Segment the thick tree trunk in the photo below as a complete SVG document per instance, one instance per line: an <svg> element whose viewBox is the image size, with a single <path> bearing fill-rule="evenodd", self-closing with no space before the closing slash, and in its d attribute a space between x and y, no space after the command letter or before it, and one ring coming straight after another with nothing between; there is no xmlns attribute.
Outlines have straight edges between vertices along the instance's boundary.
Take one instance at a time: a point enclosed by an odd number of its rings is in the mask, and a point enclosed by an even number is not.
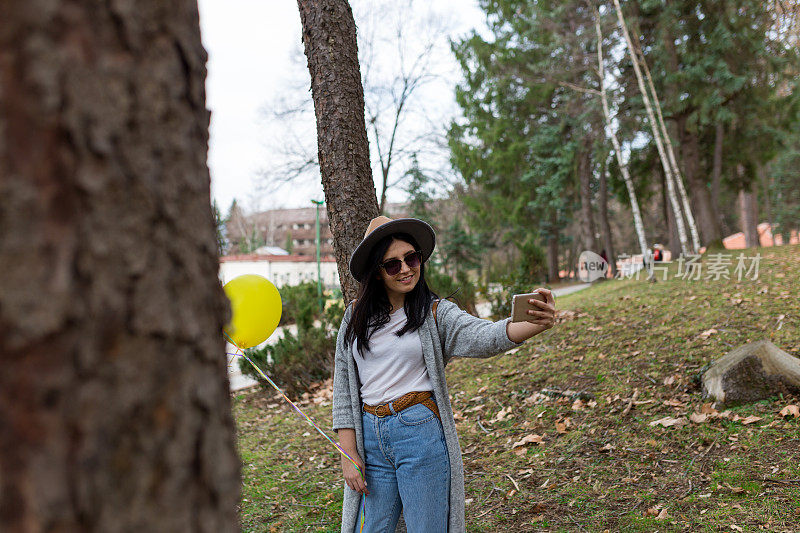
<svg viewBox="0 0 800 533"><path fill-rule="evenodd" d="M586 140L578 156L577 170L579 181L579 190L581 206L580 214L581 216L581 241L583 250L595 251L595 236L596 232L592 212L592 202L591 179L592 173L590 143Z"/></svg>
<svg viewBox="0 0 800 533"><path fill-rule="evenodd" d="M717 122L715 129L715 140L713 158L711 192L711 204L718 227L722 230L723 224L722 214L719 207L721 183L722 171L723 149L724 137L724 126L721 122Z"/></svg>
<svg viewBox="0 0 800 533"><path fill-rule="evenodd" d="M607 186L608 170L606 164L600 176L599 191L599 214L605 252L610 266L612 275L616 278L617 272L612 235L608 215L608 208L607 203L608 193Z"/></svg>
<svg viewBox="0 0 800 533"><path fill-rule="evenodd" d="M673 212L669 207L668 193L664 174L658 168L654 168L653 172L659 177L656 179L660 180L662 193L662 205L663 215L667 224L667 246L673 258L677 258L680 253L680 244Z"/></svg>
<svg viewBox="0 0 800 533"><path fill-rule="evenodd" d="M192 531L225 532L238 530L239 468L235 451L222 332L229 310L217 277L218 265L206 162L209 114L205 107L205 63L195 2L145 0L135 3L75 1L69 2L3 2L0 13L0 310L0 530L7 532L64 531Z"/></svg>
<svg viewBox="0 0 800 533"><path fill-rule="evenodd" d="M683 140L681 144L683 151L683 160L688 184L691 191L691 198L693 206L693 210L696 215L702 239L702 243L706 246L713 243L719 244L721 240L721 233L705 177L701 175L700 170L698 140L697 135L683 128Z"/></svg>
<svg viewBox="0 0 800 533"><path fill-rule="evenodd" d="M379 210L370 166L369 149L364 116L364 100L357 54L356 29L351 10L347 0L298 0L303 30L302 35L311 78L311 85L317 125L318 152L323 185L341 285L346 304L355 297L358 285L350 274L348 266L350 255L362 238L370 220L378 215Z"/></svg>
<svg viewBox="0 0 800 533"><path fill-rule="evenodd" d="M764 212L770 229L771 245L775 246L774 228L769 190L770 192L769 179L764 165L758 164L756 170L758 179L762 189Z"/></svg>
<svg viewBox="0 0 800 533"><path fill-rule="evenodd" d="M757 225L757 201L754 193L743 188L739 193L740 220L745 238L745 244L747 248L760 246Z"/></svg>

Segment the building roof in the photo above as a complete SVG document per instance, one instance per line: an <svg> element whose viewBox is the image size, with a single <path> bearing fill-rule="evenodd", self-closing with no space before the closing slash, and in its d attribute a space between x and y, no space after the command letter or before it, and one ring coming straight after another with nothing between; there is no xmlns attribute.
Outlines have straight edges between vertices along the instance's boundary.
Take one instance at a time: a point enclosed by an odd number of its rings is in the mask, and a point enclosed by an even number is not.
<svg viewBox="0 0 800 533"><path fill-rule="evenodd" d="M289 255L289 252L280 247L274 246L263 246L256 249L254 253L258 255Z"/></svg>
<svg viewBox="0 0 800 533"><path fill-rule="evenodd" d="M309 255L278 255L258 254L254 253L252 254L239 254L224 256L220 258L220 262L257 262L261 261L270 262L316 262L316 257ZM336 262L335 258L329 255L325 255L320 258L320 262Z"/></svg>

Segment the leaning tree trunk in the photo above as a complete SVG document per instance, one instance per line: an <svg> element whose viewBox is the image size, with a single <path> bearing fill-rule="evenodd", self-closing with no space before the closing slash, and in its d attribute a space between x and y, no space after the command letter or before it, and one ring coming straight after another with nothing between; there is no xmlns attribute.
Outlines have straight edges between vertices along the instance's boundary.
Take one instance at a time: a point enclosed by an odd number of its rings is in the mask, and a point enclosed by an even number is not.
<svg viewBox="0 0 800 533"><path fill-rule="evenodd" d="M238 529L239 468L235 450L222 331L229 309L217 277L218 265L206 162L209 114L205 106L205 63L195 2L146 0L134 4L77 0L70 2L3 2L0 14L0 330L0 532L69 531L234 531Z"/></svg>
<svg viewBox="0 0 800 533"><path fill-rule="evenodd" d="M599 20L599 14L595 9L594 13L597 38L598 71L600 82L600 93L603 113L606 125L605 130L606 134L611 140L619 167L627 190L634 221L634 225L643 258L647 256L647 243L642 216L627 165L623 159L620 143L613 128L607 98L607 92L605 82L605 74L602 43L602 32Z"/></svg>
<svg viewBox="0 0 800 533"><path fill-rule="evenodd" d="M604 246L613 277L617 277L616 259L613 244L612 234L608 214L608 189L607 185L608 173L608 166L606 162L600 175L599 192L599 209L598 209Z"/></svg>
<svg viewBox="0 0 800 533"><path fill-rule="evenodd" d="M330 226L334 239L334 251L344 298L346 304L356 296L358 285L349 272L348 264L350 254L362 239L370 220L378 215L379 211L369 159L369 149L364 116L364 99L357 53L356 28L350 6L346 0L298 0L303 30L302 36L311 77L311 86L317 125L318 155Z"/></svg>
<svg viewBox="0 0 800 533"><path fill-rule="evenodd" d="M592 201L591 178L592 174L591 161L591 147L588 142L584 142L584 146L581 147L578 155L577 170L579 180L580 210L581 241L583 250L595 251L595 228L592 211Z"/></svg>
<svg viewBox="0 0 800 533"><path fill-rule="evenodd" d="M674 181L670 165L668 161L651 105L631 38L620 7L619 0L613 0L620 25L627 45L628 50L651 127L654 141L664 170L670 202L674 213L682 249L687 254L691 249L687 237L680 205L676 194Z"/></svg>
<svg viewBox="0 0 800 533"><path fill-rule="evenodd" d="M643 53L637 42L636 50L641 57L641 64L644 70L649 89L652 94L655 111L658 123L659 130L664 140L670 166L678 188L684 213L690 230L694 252L697 253L700 248L700 238L687 193L683 183L683 179L673 149L671 140L666 128L662 113L659 99L646 61ZM715 240L719 238L718 234L716 237L712 237L711 240Z"/></svg>

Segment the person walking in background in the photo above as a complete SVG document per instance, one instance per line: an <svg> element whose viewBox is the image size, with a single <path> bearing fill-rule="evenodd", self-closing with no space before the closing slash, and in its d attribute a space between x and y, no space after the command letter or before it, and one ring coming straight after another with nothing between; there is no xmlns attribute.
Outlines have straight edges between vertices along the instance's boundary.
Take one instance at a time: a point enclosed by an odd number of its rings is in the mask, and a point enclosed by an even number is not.
<svg viewBox="0 0 800 533"><path fill-rule="evenodd" d="M333 392L333 429L337 431L342 448L355 460L365 477L344 457L341 465L345 482L341 532L359 531L361 498L365 497L364 532L394 531L402 509L409 533L465 532L465 500L463 463L443 368L454 357L491 357L516 346L553 326L556 312L550 290L538 289L547 302L534 301L529 321L511 323L509 319L491 322L470 315L448 300L439 300L425 282L425 263L435 247L435 232L426 222L410 218L393 220L383 216L372 219L364 238L351 255L349 269L360 285L357 298L347 307L337 336Z"/></svg>

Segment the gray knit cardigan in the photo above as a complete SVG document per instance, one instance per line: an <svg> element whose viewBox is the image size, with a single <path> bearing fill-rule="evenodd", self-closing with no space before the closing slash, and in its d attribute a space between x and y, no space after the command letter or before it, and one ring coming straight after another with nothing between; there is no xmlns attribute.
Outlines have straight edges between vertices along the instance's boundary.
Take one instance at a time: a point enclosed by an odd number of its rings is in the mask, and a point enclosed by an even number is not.
<svg viewBox="0 0 800 533"><path fill-rule="evenodd" d="M510 318L494 322L477 318L463 311L456 304L443 299L438 306L436 322L431 312L419 330L425 363L432 383L434 396L439 409L450 462L449 533L465 533L465 496L463 463L445 376L445 367L452 357L490 357L521 345L510 340L507 335L506 325ZM343 318L336 344L333 392L333 429L354 428L359 456L364 458L360 388L357 367L351 350L345 347L344 334L352 312L352 306L348 306ZM344 482L344 499L341 532L352 533L358 518L361 495L351 489Z"/></svg>

